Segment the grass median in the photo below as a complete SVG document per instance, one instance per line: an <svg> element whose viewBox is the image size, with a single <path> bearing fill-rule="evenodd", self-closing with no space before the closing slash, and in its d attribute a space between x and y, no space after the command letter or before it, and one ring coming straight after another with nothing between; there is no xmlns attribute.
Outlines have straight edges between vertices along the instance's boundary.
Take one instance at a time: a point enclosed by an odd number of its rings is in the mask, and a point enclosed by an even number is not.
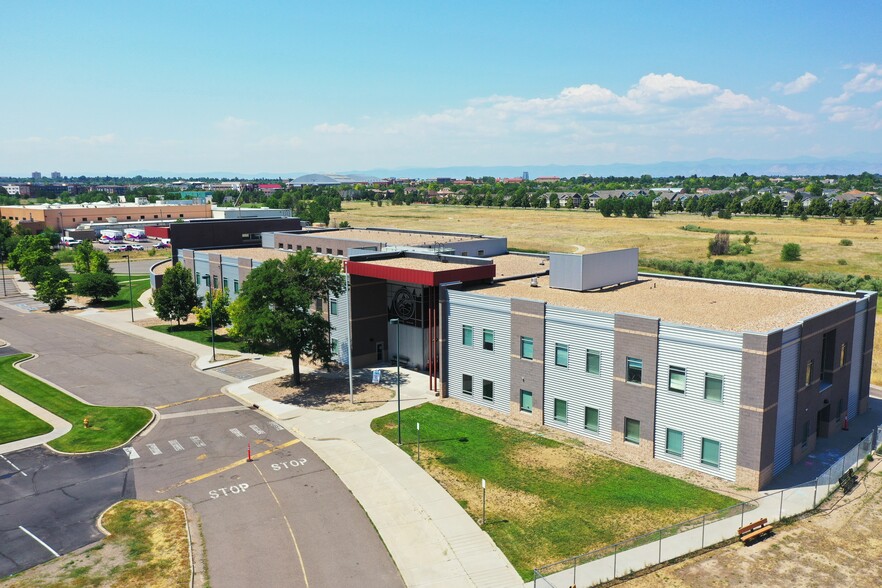
<svg viewBox="0 0 882 588"><path fill-rule="evenodd" d="M13 363L31 357L28 353L0 358L0 384L69 422L73 427L71 431L47 444L52 448L62 452L77 453L106 450L123 444L149 423L152 416L149 410L139 407L109 407L88 405L57 389L15 368ZM84 421L88 417L89 427L84 427Z"/></svg>
<svg viewBox="0 0 882 588"><path fill-rule="evenodd" d="M175 325L156 325L148 327L152 330L177 337L208 346L212 345L211 336L211 330L206 328L200 327L194 324L183 324L179 326ZM244 342L233 339L224 334L215 333L215 347L218 349L238 351L245 351L245 346Z"/></svg>
<svg viewBox="0 0 882 588"><path fill-rule="evenodd" d="M482 478L487 482L485 529L525 580L532 578L532 569L736 504L735 500L676 479L589 453L581 449L433 404L425 404L402 412L402 450L417 458L417 421L421 427L420 463L462 506L476 521L482 517ZM397 443L396 413L373 420L371 429Z"/></svg>
<svg viewBox="0 0 882 588"><path fill-rule="evenodd" d="M3 397L0 397L0 423L4 423L0 429L0 445L52 432L52 426Z"/></svg>

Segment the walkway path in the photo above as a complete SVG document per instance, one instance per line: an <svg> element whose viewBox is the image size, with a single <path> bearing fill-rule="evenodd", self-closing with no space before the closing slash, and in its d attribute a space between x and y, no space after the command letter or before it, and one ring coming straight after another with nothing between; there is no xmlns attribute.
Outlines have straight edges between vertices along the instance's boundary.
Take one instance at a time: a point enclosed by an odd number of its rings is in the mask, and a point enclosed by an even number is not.
<svg viewBox="0 0 882 588"><path fill-rule="evenodd" d="M68 422L27 399L0 385L0 396L19 406L52 426L54 431L38 436L19 440L0 445L0 454L8 453L19 450L37 446L51 441L67 433L72 429L72 425Z"/></svg>

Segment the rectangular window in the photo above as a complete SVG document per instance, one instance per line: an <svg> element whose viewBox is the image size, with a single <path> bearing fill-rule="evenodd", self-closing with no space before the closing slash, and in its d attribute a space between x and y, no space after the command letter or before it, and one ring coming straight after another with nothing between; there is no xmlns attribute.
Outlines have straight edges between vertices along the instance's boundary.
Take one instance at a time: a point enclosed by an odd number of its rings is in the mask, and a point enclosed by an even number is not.
<svg viewBox="0 0 882 588"><path fill-rule="evenodd" d="M483 349L492 351L494 347L494 333L492 330L484 329L483 332Z"/></svg>
<svg viewBox="0 0 882 588"><path fill-rule="evenodd" d="M223 287L225 291L228 291L229 290L229 286L228 279L229 278L225 277L223 279Z"/></svg>
<svg viewBox="0 0 882 588"><path fill-rule="evenodd" d="M213 276L213 285L214 289L217 289L218 287L218 278L215 274L215 276Z"/></svg>
<svg viewBox="0 0 882 588"><path fill-rule="evenodd" d="M554 420L558 422L565 423L567 422L567 401L560 399L554 399Z"/></svg>
<svg viewBox="0 0 882 588"><path fill-rule="evenodd" d="M587 373L596 375L600 373L600 352L588 349L586 355L586 369Z"/></svg>
<svg viewBox="0 0 882 588"><path fill-rule="evenodd" d="M813 360L809 360L806 365L805 376L805 386L807 386L811 383L813 376Z"/></svg>
<svg viewBox="0 0 882 588"><path fill-rule="evenodd" d="M828 385L832 383L835 358L835 343L836 331L834 330L824 334L822 338L821 367L821 380L823 384Z"/></svg>
<svg viewBox="0 0 882 588"><path fill-rule="evenodd" d="M462 344L465 346L472 346L473 342L473 328L470 326L466 326L464 325L462 329Z"/></svg>
<svg viewBox="0 0 882 588"><path fill-rule="evenodd" d="M625 423L624 440L627 442L640 445L640 421L628 418L625 418Z"/></svg>
<svg viewBox="0 0 882 588"><path fill-rule="evenodd" d="M239 293L239 282L238 280L234 280L233 284L234 292L235 293Z"/></svg>
<svg viewBox="0 0 882 588"><path fill-rule="evenodd" d="M331 299L329 303L329 309L330 315L334 316L338 315L338 302L339 301Z"/></svg>
<svg viewBox="0 0 882 588"><path fill-rule="evenodd" d="M585 407L584 425L585 429L589 431L596 432L599 430L599 414L598 409L589 407Z"/></svg>
<svg viewBox="0 0 882 588"><path fill-rule="evenodd" d="M473 386L472 376L463 374L462 379L462 389L463 393L468 395L472 395L473 390L472 386Z"/></svg>
<svg viewBox="0 0 882 588"><path fill-rule="evenodd" d="M846 362L847 354L847 343L842 343L840 347L840 367L844 366Z"/></svg>
<svg viewBox="0 0 882 588"><path fill-rule="evenodd" d="M708 465L714 467L719 467L720 461L720 442L702 437L701 456L701 464Z"/></svg>
<svg viewBox="0 0 882 588"><path fill-rule="evenodd" d="M489 380L483 380L482 389L482 396L484 400L489 401L493 401L493 382Z"/></svg>
<svg viewBox="0 0 882 588"><path fill-rule="evenodd" d="M523 335L520 339L520 352L521 358L526 359L532 360L534 358L533 353L533 337L523 337Z"/></svg>
<svg viewBox="0 0 882 588"><path fill-rule="evenodd" d="M520 411L527 413L532 413L533 399L532 392L524 390L520 390Z"/></svg>
<svg viewBox="0 0 882 588"><path fill-rule="evenodd" d="M666 429L666 446L665 450L667 454L682 457L683 453L683 433L680 431L672 429Z"/></svg>
<svg viewBox="0 0 882 588"><path fill-rule="evenodd" d="M337 339L332 338L331 341L331 349L333 354L337 354L339 350L339 343Z"/></svg>
<svg viewBox="0 0 882 588"><path fill-rule="evenodd" d="M705 374L705 391L704 395L705 399L715 402L722 402L723 396L723 377L719 375L708 373Z"/></svg>
<svg viewBox="0 0 882 588"><path fill-rule="evenodd" d="M564 344L559 344L559 343L555 345L555 365L563 367L568 367L568 346Z"/></svg>
<svg viewBox="0 0 882 588"><path fill-rule="evenodd" d="M809 434L809 428L810 426L808 421L806 421L803 426L802 439L802 443L801 441L802 448L806 448L808 440Z"/></svg>
<svg viewBox="0 0 882 588"><path fill-rule="evenodd" d="M685 393L686 379L686 369L681 367L670 366L669 371L669 390L674 392Z"/></svg>
<svg viewBox="0 0 882 588"><path fill-rule="evenodd" d="M642 383L642 374L643 364L642 360L628 357L626 363L626 376L627 382L634 383Z"/></svg>

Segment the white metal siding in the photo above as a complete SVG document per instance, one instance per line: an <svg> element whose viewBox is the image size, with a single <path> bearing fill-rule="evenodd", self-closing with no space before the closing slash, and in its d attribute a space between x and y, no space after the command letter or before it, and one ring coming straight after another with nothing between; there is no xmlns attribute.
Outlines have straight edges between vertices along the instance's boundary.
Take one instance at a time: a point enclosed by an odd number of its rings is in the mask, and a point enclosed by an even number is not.
<svg viewBox="0 0 882 588"><path fill-rule="evenodd" d="M611 439L614 341L614 316L569 308L547 306L544 358L545 362L544 422L547 426L566 430L573 433L594 438L609 443ZM586 353L588 349L600 352L600 373L596 375L586 372ZM584 426L585 407L597 408L598 412L598 432L587 431ZM555 347L557 343L569 345L569 359L567 368L555 365ZM567 404L567 423L561 423L554 419L554 398L565 400Z"/></svg>
<svg viewBox="0 0 882 588"><path fill-rule="evenodd" d="M336 297L330 296L330 298L337 301L337 315L330 315L329 319L331 326L331 337L339 342L338 353L334 355L334 359L343 365L348 365L349 359L349 332L348 328L349 316L349 293L344 290Z"/></svg>
<svg viewBox="0 0 882 588"><path fill-rule="evenodd" d="M796 394L798 375L798 365L800 348L801 326L797 325L783 331L776 424L775 452L773 474L777 475L791 464L796 403Z"/></svg>
<svg viewBox="0 0 882 588"><path fill-rule="evenodd" d="M849 419L853 419L857 416L858 406L858 401L861 383L861 378L867 316L867 299L857 301L856 305L853 340L851 351L851 363L848 398L847 414Z"/></svg>
<svg viewBox="0 0 882 588"><path fill-rule="evenodd" d="M743 340L742 334L660 323L659 336L655 431L655 457L731 481L735 480L737 463ZM705 373L720 375L724 378L722 403L704 400ZM702 437L720 442L720 467L709 466L701 463ZM683 432L683 457L673 456L665 453L667 428ZM683 367L686 371L686 393L668 391L669 366Z"/></svg>
<svg viewBox="0 0 882 588"><path fill-rule="evenodd" d="M450 290L447 321L448 327L448 390L451 397L489 407L508 414L510 410L510 373L511 351L510 332L511 316L509 299L500 298ZM482 397L482 382L485 378L493 382L493 402L485 401ZM492 351L483 349L483 329L491 329L494 333L494 347ZM462 328L464 324L473 327L473 342L471 348L462 344ZM462 374L471 375L473 379L473 395L465 395L462 391Z"/></svg>

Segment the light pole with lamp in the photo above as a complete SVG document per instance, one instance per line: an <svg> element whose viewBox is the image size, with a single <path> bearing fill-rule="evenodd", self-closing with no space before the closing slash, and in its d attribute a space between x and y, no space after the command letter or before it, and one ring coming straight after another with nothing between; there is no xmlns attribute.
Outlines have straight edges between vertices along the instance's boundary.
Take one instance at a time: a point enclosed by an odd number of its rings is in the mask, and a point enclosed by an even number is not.
<svg viewBox="0 0 882 588"><path fill-rule="evenodd" d="M204 280L209 289L209 295L208 299L209 303L210 315L211 340L212 344L212 362L216 362L215 341L213 313L213 294L210 275L205 275Z"/></svg>
<svg viewBox="0 0 882 588"><path fill-rule="evenodd" d="M396 325L396 355L397 377L397 400L398 422L398 446L402 446L401 431L401 398L400 375L400 318L394 318L390 320L390 324Z"/></svg>
<svg viewBox="0 0 882 588"><path fill-rule="evenodd" d="M5 271L4 267L5 259L5 250L0 248L0 275L0 279L3 283L3 294L5 298L7 295L6 285L5 278Z"/></svg>
<svg viewBox="0 0 882 588"><path fill-rule="evenodd" d="M131 320L134 324L133 296L131 272L130 257L129 255L124 255L127 261L128 277L130 296L130 302Z"/></svg>

